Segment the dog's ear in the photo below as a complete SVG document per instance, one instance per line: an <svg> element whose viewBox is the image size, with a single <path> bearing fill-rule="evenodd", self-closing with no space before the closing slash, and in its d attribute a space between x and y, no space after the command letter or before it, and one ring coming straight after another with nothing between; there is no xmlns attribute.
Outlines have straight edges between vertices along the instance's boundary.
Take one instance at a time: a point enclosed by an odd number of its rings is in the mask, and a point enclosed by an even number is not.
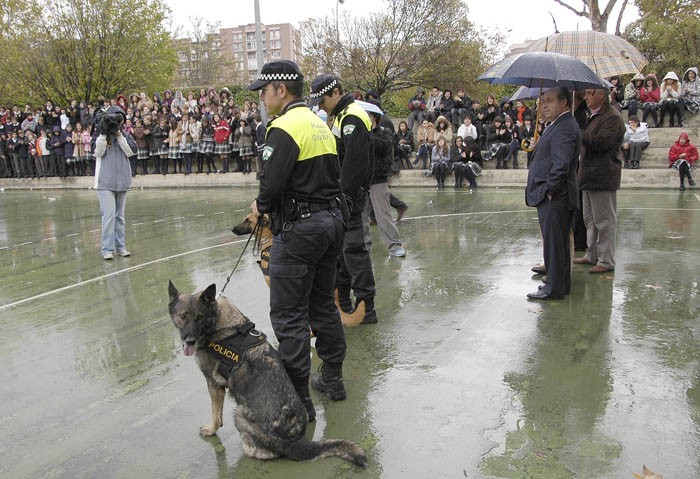
<svg viewBox="0 0 700 479"><path fill-rule="evenodd" d="M172 281L169 280L168 290L170 299L170 302L174 302L179 296L179 292L172 282Z"/></svg>
<svg viewBox="0 0 700 479"><path fill-rule="evenodd" d="M215 283L210 284L202 293L199 300L206 304L216 303L216 287Z"/></svg>

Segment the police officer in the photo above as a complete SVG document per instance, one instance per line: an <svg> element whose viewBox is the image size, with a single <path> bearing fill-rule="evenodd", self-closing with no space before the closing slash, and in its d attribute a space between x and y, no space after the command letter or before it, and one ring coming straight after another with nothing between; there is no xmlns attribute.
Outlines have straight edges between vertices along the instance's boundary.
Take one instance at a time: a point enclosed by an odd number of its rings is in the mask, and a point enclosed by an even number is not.
<svg viewBox="0 0 700 479"><path fill-rule="evenodd" d="M265 63L257 79L248 86L248 90L260 90L260 98L273 120L268 123L265 144L262 154L259 195L251 206L255 213L271 213L273 237L270 269L270 310L271 323L279 343L278 351L296 391L306 407L310 422L315 419L315 410L309 394L310 356L310 328L316 336L316 350L323 362L321 375L313 381L332 400L346 399L341 367L347 350L344 331L334 299L337 256L342 245L344 226L341 209L340 176L335 139L326 124L311 111L303 100L303 76L295 62L284 60Z"/></svg>
<svg viewBox="0 0 700 479"><path fill-rule="evenodd" d="M310 102L334 117L332 130L338 141L338 154L341 165L341 176L343 193L352 200L352 208L345 235L342 253L339 257L339 270L336 284L341 308L348 312L353 309L350 297L350 290L355 291L356 303L364 300L366 311L363 324L377 323L377 315L374 308L375 284L370 256L365 241L366 221L363 221L362 213L366 203L371 182L372 168L370 153L370 138L371 122L366 112L355 102L352 93L345 94L338 78L332 75L322 74L314 79L311 86Z"/></svg>

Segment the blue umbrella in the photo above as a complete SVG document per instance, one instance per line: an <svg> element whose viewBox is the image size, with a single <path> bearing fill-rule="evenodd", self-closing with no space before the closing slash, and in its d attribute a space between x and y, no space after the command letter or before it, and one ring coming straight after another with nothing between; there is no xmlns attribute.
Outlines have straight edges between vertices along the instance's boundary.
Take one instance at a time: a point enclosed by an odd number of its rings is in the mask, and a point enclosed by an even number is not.
<svg viewBox="0 0 700 479"><path fill-rule="evenodd" d="M510 101L514 102L514 101L518 100L538 98L540 94L546 92L550 88L542 88L536 87L530 88L532 87L520 86L516 92L510 97Z"/></svg>
<svg viewBox="0 0 700 479"><path fill-rule="evenodd" d="M530 87L565 87L571 90L584 90L588 88L605 88L605 83L591 69L578 59L565 55L549 52L527 52L509 56L492 67L477 78L493 84L505 84L520 85Z"/></svg>

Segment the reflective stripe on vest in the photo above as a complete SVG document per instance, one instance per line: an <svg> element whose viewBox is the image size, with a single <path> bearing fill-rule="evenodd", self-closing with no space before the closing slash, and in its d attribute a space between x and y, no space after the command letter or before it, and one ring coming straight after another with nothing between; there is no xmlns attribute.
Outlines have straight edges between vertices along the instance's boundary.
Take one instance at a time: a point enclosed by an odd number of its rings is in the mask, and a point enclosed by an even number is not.
<svg viewBox="0 0 700 479"><path fill-rule="evenodd" d="M274 120L267 131L268 136L272 128L279 128L288 133L296 144L300 151L297 161L303 161L327 155L337 155L337 148L335 139L328 127L323 120L306 107L293 107L284 114Z"/></svg>
<svg viewBox="0 0 700 479"><path fill-rule="evenodd" d="M345 117L349 115L353 115L360 118L367 128L367 132L371 132L371 122L368 115L365 110L356 103L352 102L337 116L334 122L332 131L338 138L342 138L341 126Z"/></svg>

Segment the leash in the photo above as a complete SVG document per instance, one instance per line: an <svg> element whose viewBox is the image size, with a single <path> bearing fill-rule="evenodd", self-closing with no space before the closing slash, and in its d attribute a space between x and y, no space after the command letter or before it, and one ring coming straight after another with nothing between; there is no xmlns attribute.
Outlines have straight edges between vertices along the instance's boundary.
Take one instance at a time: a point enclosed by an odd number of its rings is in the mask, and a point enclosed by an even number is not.
<svg viewBox="0 0 700 479"><path fill-rule="evenodd" d="M260 222L256 222L255 226L251 232L230 274L227 277L225 283L220 291L216 297L218 300L223 294L239 264L251 240L255 237L254 246L253 252L258 251L259 253L259 243L261 236L262 226L261 228Z"/></svg>

